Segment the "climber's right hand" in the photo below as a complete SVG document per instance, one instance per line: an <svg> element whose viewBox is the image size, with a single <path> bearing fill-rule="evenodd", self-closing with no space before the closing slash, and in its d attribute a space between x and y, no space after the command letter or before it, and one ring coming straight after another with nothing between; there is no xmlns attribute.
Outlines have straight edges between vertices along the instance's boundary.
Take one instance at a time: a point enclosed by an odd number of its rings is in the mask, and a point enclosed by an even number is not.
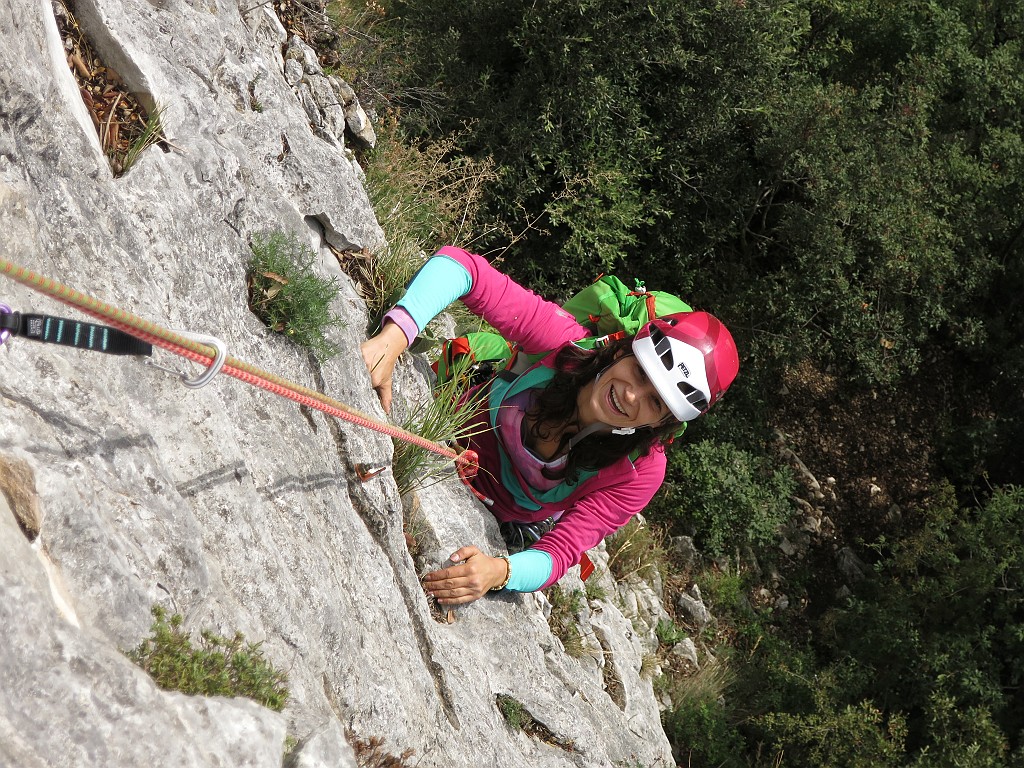
<svg viewBox="0 0 1024 768"><path fill-rule="evenodd" d="M370 374L371 382L379 397L384 411L390 413L392 398L392 383L394 368L399 357L409 344L405 335L398 324L387 322L379 333L362 344L361 350L364 361Z"/></svg>

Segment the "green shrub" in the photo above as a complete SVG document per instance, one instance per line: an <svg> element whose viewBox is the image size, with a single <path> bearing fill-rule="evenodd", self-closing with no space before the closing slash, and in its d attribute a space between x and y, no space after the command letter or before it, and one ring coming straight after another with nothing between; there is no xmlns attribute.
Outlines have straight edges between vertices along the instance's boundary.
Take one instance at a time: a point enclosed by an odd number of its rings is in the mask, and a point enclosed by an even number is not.
<svg viewBox="0 0 1024 768"><path fill-rule="evenodd" d="M326 338L327 329L342 325L341 320L331 312L330 305L337 294L336 279L327 280L316 275L312 269L317 257L309 246L299 241L296 237L279 231L253 235L251 247L253 255L249 263L247 276L249 307L263 323L273 330L283 334L298 344L312 350L320 360L326 360L338 351Z"/></svg>
<svg viewBox="0 0 1024 768"><path fill-rule="evenodd" d="M746 600L747 580L739 568L721 570L715 569L702 572L698 579L704 596L712 605L714 612L727 614L732 617L746 608Z"/></svg>
<svg viewBox="0 0 1024 768"><path fill-rule="evenodd" d="M842 687L849 699L870 697L879 709L907 711L907 748L912 754L931 755L935 765L997 765L1020 737L1022 709L1015 689L1024 677L1024 545L1017 533L1024 527L1024 489L1013 487L998 488L982 506L963 509L948 487L939 489L928 502L924 527L900 541L878 544L885 557L876 567L876 575L862 583L847 605L829 612L822 636L832 657L854 659L865 673L845 679Z"/></svg>
<svg viewBox="0 0 1024 768"><path fill-rule="evenodd" d="M697 768L747 768L748 764L743 758L743 741L735 726L729 722L725 708L715 701L696 700L686 702L663 713L662 719L666 734L673 745L677 764Z"/></svg>
<svg viewBox="0 0 1024 768"><path fill-rule="evenodd" d="M655 633L660 644L666 646L672 646L689 636L689 633L684 629L676 625L674 621L670 620L660 619L655 628Z"/></svg>
<svg viewBox="0 0 1024 768"><path fill-rule="evenodd" d="M1024 666L1024 646L1021 611L1024 582L1024 545L1019 536L1007 534L1024 527L1024 489L998 488L980 508L962 508L948 488L938 490L921 511L924 525L901 540L877 543L880 558L873 575L860 584L844 606L833 609L809 625L810 633L785 632L753 613L735 617L735 654L745 659L728 700L730 722L742 723L747 755L760 748L799 765L845 768L852 766L1001 766L1020 753L1021 710L1016 691Z"/></svg>
<svg viewBox="0 0 1024 768"><path fill-rule="evenodd" d="M818 768L898 768L903 765L904 741L906 734L905 719L898 713L887 716L868 702L836 708L833 702L829 702L823 711L807 714L772 713L764 716L759 724L774 738L770 748L772 754L782 755L795 765L806 765Z"/></svg>
<svg viewBox="0 0 1024 768"><path fill-rule="evenodd" d="M219 636L207 630L201 632L198 644L194 645L188 633L182 628L183 618L178 613L168 618L163 608L153 606L152 637L145 639L126 655L148 673L161 688L191 695L238 697L247 697L275 711L281 711L288 701L287 674L278 670L264 657L259 644L247 643L240 632L230 639Z"/></svg>
<svg viewBox="0 0 1024 768"><path fill-rule="evenodd" d="M588 601L597 601L607 599L607 591L599 582L596 573L584 582L585 594Z"/></svg>
<svg viewBox="0 0 1024 768"><path fill-rule="evenodd" d="M649 507L649 516L693 533L701 551L714 555L730 554L738 547L749 545L760 547L770 544L790 513L789 497L794 491L794 482L788 470L772 469L768 461L728 443L709 441L683 445L669 454L669 468L665 486Z"/></svg>

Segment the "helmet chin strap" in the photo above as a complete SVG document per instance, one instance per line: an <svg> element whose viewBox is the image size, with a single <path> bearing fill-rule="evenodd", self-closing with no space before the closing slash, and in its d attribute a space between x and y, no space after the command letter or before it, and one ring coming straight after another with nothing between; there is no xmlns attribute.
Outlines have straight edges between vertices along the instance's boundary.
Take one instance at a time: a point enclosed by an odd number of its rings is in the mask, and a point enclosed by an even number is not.
<svg viewBox="0 0 1024 768"><path fill-rule="evenodd" d="M577 433L568 441L567 450L571 451L573 447L587 437L599 431L608 431L612 434L625 436L635 433L636 429L631 427L621 428L616 428L602 422L594 422Z"/></svg>

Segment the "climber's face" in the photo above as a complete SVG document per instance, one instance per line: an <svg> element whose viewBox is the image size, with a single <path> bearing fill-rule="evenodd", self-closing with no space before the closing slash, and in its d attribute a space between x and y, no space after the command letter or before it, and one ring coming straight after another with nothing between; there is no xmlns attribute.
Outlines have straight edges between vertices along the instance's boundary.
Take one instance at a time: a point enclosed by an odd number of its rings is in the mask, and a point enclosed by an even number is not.
<svg viewBox="0 0 1024 768"><path fill-rule="evenodd" d="M635 356L624 353L591 382L581 389L577 400L579 411L580 427L584 428L595 422L605 423L615 428L637 428L660 425L671 417L671 413Z"/></svg>

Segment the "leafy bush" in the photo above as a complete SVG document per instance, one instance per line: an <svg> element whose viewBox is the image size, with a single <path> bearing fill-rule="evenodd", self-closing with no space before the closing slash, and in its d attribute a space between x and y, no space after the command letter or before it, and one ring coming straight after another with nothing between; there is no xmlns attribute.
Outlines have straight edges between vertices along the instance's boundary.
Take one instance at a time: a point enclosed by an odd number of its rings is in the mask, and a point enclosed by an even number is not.
<svg viewBox="0 0 1024 768"><path fill-rule="evenodd" d="M251 246L253 256L248 266L248 287L249 307L269 328L285 335L296 343L312 350L320 360L326 360L338 351L326 338L327 329L341 325L341 320L331 312L330 305L337 294L336 281L318 277L312 269L317 257L308 245L301 242L294 236L279 231L254 235Z"/></svg>
<svg viewBox="0 0 1024 768"><path fill-rule="evenodd" d="M807 631L787 632L773 616L750 610L728 613L734 657L742 658L719 716L735 726L742 742L731 743L738 756L771 758L782 754L792 764L839 768L854 766L1012 766L1024 753L1021 737L1022 710L1015 689L1024 675L1024 632L1021 609L1024 586L1024 543L1008 533L1024 526L1024 490L1011 487L996 490L982 508L962 509L947 487L930 499L925 524L902 541L877 543L881 560L844 607L832 609L807 625ZM676 747L705 743L686 728L701 700L689 703L673 689L676 711L665 718Z"/></svg>
<svg viewBox="0 0 1024 768"><path fill-rule="evenodd" d="M662 619L658 621L655 629L655 633L658 640L661 645L672 646L689 636L689 633L684 629L676 625L674 621Z"/></svg>
<svg viewBox="0 0 1024 768"><path fill-rule="evenodd" d="M903 764L905 729L905 719L897 713L888 717L868 702L832 709L833 702L828 702L829 706L823 711L808 715L795 715L787 713L771 713L763 717L759 724L772 734L775 740L770 748L775 755L783 755L794 764L819 766L823 768L897 768Z"/></svg>
<svg viewBox="0 0 1024 768"><path fill-rule="evenodd" d="M794 492L794 482L787 470L772 470L766 458L760 458L727 442L702 441L684 445L669 453L669 468L665 485L648 509L652 518L673 524L685 530L692 530L702 550L714 555L731 554L735 548L750 545L761 547L772 543L779 528L790 515L789 496Z"/></svg>
<svg viewBox="0 0 1024 768"><path fill-rule="evenodd" d="M928 520L920 531L895 544L879 544L887 553L877 567L878 575L865 583L847 608L829 613L827 626L834 656L854 658L866 674L848 682L847 697L870 696L880 709L907 711L907 749L930 756L939 764L953 764L971 755L971 765L1004 760L1011 746L1018 746L1024 712L1015 691L1024 676L1024 544L1018 535L1007 535L1024 527L1024 488L998 488L981 508L961 508L949 488L941 489L930 500Z"/></svg>
<svg viewBox="0 0 1024 768"><path fill-rule="evenodd" d="M737 568L720 570L716 568L701 573L698 579L703 594L711 603L716 614L726 614L731 617L741 616L749 611L749 604L746 598L746 591L749 586L747 576Z"/></svg>
<svg viewBox="0 0 1024 768"><path fill-rule="evenodd" d="M275 711L282 711L288 699L287 674L278 670L264 657L259 644L247 643L240 632L229 639L207 630L202 631L197 645L193 645L189 633L183 629L183 617L177 613L168 618L163 608L153 606L152 637L145 639L126 655L148 673L162 689L179 691L188 695L247 697Z"/></svg>
<svg viewBox="0 0 1024 768"><path fill-rule="evenodd" d="M749 764L742 757L743 742L735 726L729 722L725 708L716 701L701 700L686 702L665 712L662 718L666 734L672 744L677 764L699 768L746 768Z"/></svg>

